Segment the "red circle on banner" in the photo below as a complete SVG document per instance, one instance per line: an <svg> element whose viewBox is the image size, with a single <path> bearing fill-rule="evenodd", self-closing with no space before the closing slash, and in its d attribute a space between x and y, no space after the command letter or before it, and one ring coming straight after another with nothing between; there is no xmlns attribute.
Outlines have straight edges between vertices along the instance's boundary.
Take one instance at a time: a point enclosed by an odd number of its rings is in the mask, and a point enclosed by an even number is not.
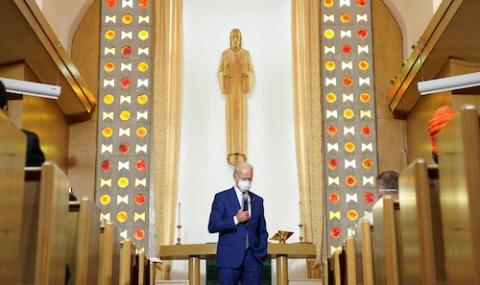
<svg viewBox="0 0 480 285"><path fill-rule="evenodd" d="M105 2L107 7L110 8L114 8L116 5L116 0L106 0L106 2Z"/></svg>
<svg viewBox="0 0 480 285"><path fill-rule="evenodd" d="M104 160L103 162L102 160L101 166L102 170L106 172L110 170L111 168L111 164L110 160Z"/></svg>
<svg viewBox="0 0 480 285"><path fill-rule="evenodd" d="M338 227L333 227L330 232L330 235L334 238L339 238L341 235L341 229Z"/></svg>
<svg viewBox="0 0 480 285"><path fill-rule="evenodd" d="M364 28L362 28L357 31L358 36L362 39L366 38L366 37L368 33L366 29Z"/></svg>
<svg viewBox="0 0 480 285"><path fill-rule="evenodd" d="M144 194L137 194L136 196L135 194L134 200L137 205L143 205L145 201L145 197Z"/></svg>
<svg viewBox="0 0 480 285"><path fill-rule="evenodd" d="M364 199L367 203L371 203L375 201L375 194L371 192L366 192L364 195Z"/></svg>
<svg viewBox="0 0 480 285"><path fill-rule="evenodd" d="M120 144L118 148L119 148L120 153L124 154L128 153L129 149L129 148L128 144L123 143L121 144Z"/></svg>
<svg viewBox="0 0 480 285"><path fill-rule="evenodd" d="M340 195L338 193L334 192L333 192L329 194L329 201L332 203L336 203L340 201Z"/></svg>

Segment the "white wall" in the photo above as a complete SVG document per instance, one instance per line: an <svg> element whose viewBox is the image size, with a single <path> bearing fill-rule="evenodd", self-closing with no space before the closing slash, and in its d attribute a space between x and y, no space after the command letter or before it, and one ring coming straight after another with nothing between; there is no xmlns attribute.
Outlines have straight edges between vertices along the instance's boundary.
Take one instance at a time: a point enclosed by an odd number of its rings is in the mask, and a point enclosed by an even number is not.
<svg viewBox="0 0 480 285"><path fill-rule="evenodd" d="M420 38L437 9L440 4L441 0L383 0L384 2L389 8L396 19L402 32L404 48L403 46L404 55L404 59L408 58L412 51L411 46Z"/></svg>
<svg viewBox="0 0 480 285"><path fill-rule="evenodd" d="M40 7L50 25L53 29L66 51L70 54L71 48L71 42L79 23L90 6L95 0L67 0L69 1L61 0L36 0L37 5Z"/></svg>
<svg viewBox="0 0 480 285"><path fill-rule="evenodd" d="M225 101L220 92L216 76L218 65L222 51L229 47L229 30L235 27L239 27L243 35L243 47L250 51L256 75L256 85L249 98L248 145L249 160L255 167L253 191L265 198L265 215L270 236L279 229L295 231L297 236L291 236L293 241L298 240L299 202L295 149L293 103L292 90L290 4L290 0L245 0L241 1L223 0L184 0L184 73L178 197L182 205L183 242L188 243L216 242L217 236L208 233L207 226L211 204L215 193L233 186L232 169L226 162L225 109ZM173 278L187 278L185 263L175 262L173 270ZM291 268L298 266L297 275L307 275L303 263L293 263Z"/></svg>

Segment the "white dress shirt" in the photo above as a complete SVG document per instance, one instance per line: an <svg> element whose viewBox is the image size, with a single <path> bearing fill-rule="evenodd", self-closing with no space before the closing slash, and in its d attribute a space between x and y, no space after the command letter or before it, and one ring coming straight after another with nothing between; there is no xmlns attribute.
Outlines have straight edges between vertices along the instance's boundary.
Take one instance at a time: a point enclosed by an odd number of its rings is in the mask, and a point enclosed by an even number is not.
<svg viewBox="0 0 480 285"><path fill-rule="evenodd" d="M243 206L243 192L239 189L237 185L234 185L234 189L239 203L242 210ZM250 218L252 215L251 200L249 195L248 203L249 215ZM235 225L239 224L239 221L238 221L236 216L233 217L233 218Z"/></svg>

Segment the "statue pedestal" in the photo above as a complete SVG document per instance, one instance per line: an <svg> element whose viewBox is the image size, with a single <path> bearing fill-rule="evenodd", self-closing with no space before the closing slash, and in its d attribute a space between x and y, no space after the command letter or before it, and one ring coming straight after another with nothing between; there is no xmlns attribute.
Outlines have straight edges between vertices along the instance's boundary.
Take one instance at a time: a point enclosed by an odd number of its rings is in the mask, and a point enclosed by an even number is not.
<svg viewBox="0 0 480 285"><path fill-rule="evenodd" d="M200 285L200 259L211 259L215 258L216 252L216 244L185 244L183 245L169 245L160 247L160 258L163 260L188 260L188 274L190 285ZM268 243L268 253L267 258L276 259L277 280L276 284L281 285L288 285L288 259L298 259L315 258L316 252L316 246L310 243L282 243L276 244Z"/></svg>

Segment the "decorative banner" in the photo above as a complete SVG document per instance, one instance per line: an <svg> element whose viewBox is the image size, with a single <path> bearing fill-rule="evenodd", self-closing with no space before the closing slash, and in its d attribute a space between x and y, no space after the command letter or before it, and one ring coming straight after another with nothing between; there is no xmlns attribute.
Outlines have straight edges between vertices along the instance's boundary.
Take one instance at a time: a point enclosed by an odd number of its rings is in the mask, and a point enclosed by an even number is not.
<svg viewBox="0 0 480 285"><path fill-rule="evenodd" d="M129 238L141 249L148 249L148 224L150 165L151 101L151 87L152 13L151 0L102 0L100 59L98 130L96 199L101 211L101 219L114 221L118 225L121 238Z"/></svg>
<svg viewBox="0 0 480 285"><path fill-rule="evenodd" d="M355 233L355 226L360 218L370 213L375 197L375 184L377 173L376 133L372 44L371 5L370 0L323 0L321 19L322 55L323 93L322 104L324 112L324 130L326 175L326 207L325 211L327 219L327 247L332 251L340 247L347 236Z"/></svg>

